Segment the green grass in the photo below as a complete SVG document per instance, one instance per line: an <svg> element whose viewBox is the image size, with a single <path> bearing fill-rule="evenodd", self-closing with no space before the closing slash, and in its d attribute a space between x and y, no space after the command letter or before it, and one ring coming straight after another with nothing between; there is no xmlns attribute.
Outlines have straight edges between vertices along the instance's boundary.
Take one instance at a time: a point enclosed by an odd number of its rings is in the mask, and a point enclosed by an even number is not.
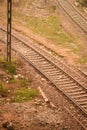
<svg viewBox="0 0 87 130"><path fill-rule="evenodd" d="M20 24L20 23L27 28L28 28L34 32L35 34L39 34L39 35L48 39L51 41L52 41L53 44L60 46L66 49L68 49L69 52L72 52L76 54L77 55L81 55L81 56L82 58L80 59L81 61L81 63L85 63L86 62L86 58L85 57L82 57L82 52L84 52L84 49L83 44L78 43L78 41L76 37L77 36L75 36L71 34L67 34L65 33L60 25L61 25L61 19L59 15L55 15L55 13L53 16L53 14L49 16L44 18L45 17L30 17L23 15L22 15L19 13L15 11L14 10L13 16L14 14L13 19L14 23ZM54 7L50 7L54 10L56 10L56 6L52 6ZM22 20L22 24L21 22Z"/></svg>
<svg viewBox="0 0 87 130"><path fill-rule="evenodd" d="M29 79L23 78L14 79L14 76L10 81L10 83L14 83L16 86L16 84L21 87L29 87L31 82L32 82L32 78L27 78Z"/></svg>
<svg viewBox="0 0 87 130"><path fill-rule="evenodd" d="M0 109L0 114L4 113L2 112L4 111Z"/></svg>
<svg viewBox="0 0 87 130"><path fill-rule="evenodd" d="M83 64L87 64L87 55L83 55L79 60L78 63Z"/></svg>
<svg viewBox="0 0 87 130"><path fill-rule="evenodd" d="M6 70L8 72L6 73L12 74L12 75L16 73L16 62L12 61L11 63L7 62L7 60L6 59L2 57L0 60L0 68L2 68Z"/></svg>
<svg viewBox="0 0 87 130"><path fill-rule="evenodd" d="M18 21L15 22L17 22L20 24L20 20L21 20L22 20L22 24L26 27L30 29L35 33L40 34L40 35L45 37L53 41L54 44L56 44L64 46L65 45L66 47L67 43L70 47L70 42L73 42L73 40L71 36L69 36L62 31L60 24L60 17L58 15L56 16L57 15L53 16L49 16L46 18L37 17L33 17L21 16L21 14L19 14L16 12L14 12L14 17L13 15L14 19L14 22L16 17L17 20L17 18L21 19Z"/></svg>
<svg viewBox="0 0 87 130"><path fill-rule="evenodd" d="M17 102L20 103L28 101L34 99L39 93L40 92L36 89L32 89L22 88L21 89L17 89L14 91L15 99L14 97L13 102Z"/></svg>
<svg viewBox="0 0 87 130"><path fill-rule="evenodd" d="M28 28L34 32L34 33L39 34L44 37L45 37L53 42L53 44L59 45L65 48L71 49L69 50L75 53L79 52L81 49L80 45L77 43L75 37L72 35L71 34L69 35L63 32L63 31L60 25L60 16L56 15L52 16L48 16L47 18L31 17L21 16L21 14L19 14L16 12L14 12L14 19L16 16L16 20L19 17L19 19L20 19L19 21L16 21L18 25L18 22L20 25L20 20L24 22L22 22L23 26L24 26ZM74 44L74 45L72 44L73 42ZM15 19L13 20L15 21ZM75 40L75 44L74 42Z"/></svg>
<svg viewBox="0 0 87 130"><path fill-rule="evenodd" d="M1 80L0 83L0 94L6 93L7 91L7 89L2 82Z"/></svg>
<svg viewBox="0 0 87 130"><path fill-rule="evenodd" d="M58 7L54 5L52 6L51 7L52 12L55 12L57 8Z"/></svg>

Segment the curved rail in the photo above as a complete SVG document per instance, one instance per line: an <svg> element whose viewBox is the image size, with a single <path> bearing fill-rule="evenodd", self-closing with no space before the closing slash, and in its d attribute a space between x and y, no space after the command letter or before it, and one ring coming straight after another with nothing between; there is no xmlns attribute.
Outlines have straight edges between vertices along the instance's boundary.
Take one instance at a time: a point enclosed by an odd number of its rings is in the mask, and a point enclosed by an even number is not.
<svg viewBox="0 0 87 130"><path fill-rule="evenodd" d="M57 60L57 59L53 57L43 50L37 46L32 44L33 43L28 42L25 40L20 40L24 38L23 37L19 37L15 35L12 35L13 45L12 43L12 48L16 51L25 59L30 63L38 70L55 85L56 89L60 90L60 91L70 99L75 104L87 115L87 80L83 78L72 70L62 63ZM3 32L0 35L0 39L3 39L4 42L6 42L5 39L6 31L0 28L0 30Z"/></svg>
<svg viewBox="0 0 87 130"><path fill-rule="evenodd" d="M75 7L67 0L55 0L58 6L58 4L59 4L67 14L81 29L87 34L87 20Z"/></svg>

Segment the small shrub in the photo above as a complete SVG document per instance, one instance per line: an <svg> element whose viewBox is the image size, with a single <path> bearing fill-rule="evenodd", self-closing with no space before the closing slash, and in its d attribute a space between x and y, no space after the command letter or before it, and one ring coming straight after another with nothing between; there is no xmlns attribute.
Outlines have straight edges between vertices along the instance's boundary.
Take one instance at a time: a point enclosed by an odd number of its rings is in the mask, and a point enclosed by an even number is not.
<svg viewBox="0 0 87 130"><path fill-rule="evenodd" d="M0 60L0 67L4 69L6 69L9 74L15 74L16 72L16 63L12 61L11 63L8 63L6 59L2 58Z"/></svg>
<svg viewBox="0 0 87 130"><path fill-rule="evenodd" d="M0 94L8 92L7 91L7 89L6 88L0 80Z"/></svg>
<svg viewBox="0 0 87 130"><path fill-rule="evenodd" d="M0 108L0 114L4 113L3 112Z"/></svg>
<svg viewBox="0 0 87 130"><path fill-rule="evenodd" d="M0 67L2 68L6 68L6 59L2 57L0 57Z"/></svg>
<svg viewBox="0 0 87 130"><path fill-rule="evenodd" d="M17 73L16 72L16 67L14 63L10 63L12 64L8 64L7 69L8 73L13 74Z"/></svg>
<svg viewBox="0 0 87 130"><path fill-rule="evenodd" d="M15 93L15 98L11 101L21 103L22 102L31 100L39 94L39 91L36 89L30 89L23 88L15 90L14 95Z"/></svg>
<svg viewBox="0 0 87 130"><path fill-rule="evenodd" d="M57 8L54 4L52 7L53 12L54 11L56 11L56 7Z"/></svg>
<svg viewBox="0 0 87 130"><path fill-rule="evenodd" d="M87 7L87 0L78 0L80 4L86 7Z"/></svg>
<svg viewBox="0 0 87 130"><path fill-rule="evenodd" d="M20 79L18 79L18 84L22 87L26 87L28 84L28 80L24 78Z"/></svg>
<svg viewBox="0 0 87 130"><path fill-rule="evenodd" d="M21 78L15 79L14 77L10 80L10 84L11 83L17 84L17 86L22 87L28 87L32 81L32 79L31 78L27 79L25 78Z"/></svg>
<svg viewBox="0 0 87 130"><path fill-rule="evenodd" d="M87 64L87 55L83 55L78 61L78 63L83 64Z"/></svg>

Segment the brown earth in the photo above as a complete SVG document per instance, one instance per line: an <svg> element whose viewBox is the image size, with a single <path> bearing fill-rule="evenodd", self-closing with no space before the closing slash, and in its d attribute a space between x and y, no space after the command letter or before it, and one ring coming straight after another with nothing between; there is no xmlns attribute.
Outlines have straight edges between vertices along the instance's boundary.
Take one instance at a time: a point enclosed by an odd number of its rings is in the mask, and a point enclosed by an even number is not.
<svg viewBox="0 0 87 130"><path fill-rule="evenodd" d="M14 21L13 28L14 29L19 32L17 33L22 33L23 35L24 37L24 35L29 37L41 44L57 53L64 61L66 64L66 62L71 65L78 66L83 66L83 67L86 65L82 65L78 63L78 62L82 55L80 53L80 55L75 53L71 51L67 48L65 48L59 45L56 45L51 41L47 39L46 38L34 33L26 27L22 25L22 26L18 24L17 25ZM86 38L84 33L77 27L78 26L74 24L70 18L69 19L62 10L58 8L57 14L58 13L60 13L61 17L61 25L63 30L67 35L70 34L74 34L74 36L75 36L77 40L75 42L79 43L79 45L80 45L84 48L84 55L86 55L87 53L87 46L86 41L87 43L87 38ZM46 17L46 16L50 15L47 8L48 5L48 7L53 4L55 3L51 0L51 2L49 2L47 1L47 7L42 0L40 0L38 7L37 5L38 1L36 0L35 1L34 3L30 1L29 4L24 4L26 5L23 9L23 10L19 8L20 11L22 11L23 15L29 15L30 17L30 14L35 16L39 14L40 16L37 17L42 17L42 16ZM74 4L75 1L74 0L70 1ZM5 27L6 22L5 24L3 20L2 22ZM43 10L43 12L39 11L42 10ZM73 46L76 46L73 44L72 42ZM39 8L42 7L41 9ZM83 55L83 52L81 52L82 53ZM31 12L32 10L32 14Z"/></svg>
<svg viewBox="0 0 87 130"><path fill-rule="evenodd" d="M37 97L32 100L28 102L20 103L13 102L10 100L14 98L14 90L22 87L18 84L10 83L9 81L11 77L5 70L5 69L0 68L0 79L8 89L8 93L5 95L4 96L0 95L0 130L4 130L5 129L1 126L4 124L6 124L6 122L10 123L11 127L15 128L13 129L16 130L37 130L57 130L55 129L59 130L62 129L63 125L63 121L61 113L61 111L53 109L49 106L50 105L45 103L40 93L39 94ZM16 75L20 74L22 76L26 78L31 78L32 82L29 83L27 87L32 88L39 88L37 87L46 85L46 81L43 77L38 74L36 70L28 64L24 62L24 60L15 53L13 51L12 56L13 59L15 57L18 63ZM0 41L1 46L0 47L1 52L0 55L0 59L3 55L5 57L6 48ZM40 77L42 78L39 78Z"/></svg>
<svg viewBox="0 0 87 130"><path fill-rule="evenodd" d="M15 57L17 64L16 71L16 75L18 75L19 74L27 79L27 78L32 79L26 87L31 88L36 88L41 87L41 89L47 94L45 95L50 95L52 96L48 96L50 102L52 99L56 99L54 100L57 101L56 107L45 102L40 92L39 93L35 98L29 101L23 103L19 103L13 102L14 96L15 98L14 91L14 90L23 87L20 84L9 82L12 76L3 68L3 70L0 66L0 82L2 81L8 90L8 93L5 95L0 95L0 130L21 130L63 130L61 129L70 130L82 130L79 125L64 109L63 105L66 106L63 104L64 100L63 98L56 90L56 94L54 93L55 89L50 83L49 81L48 81L40 74L29 64L24 61L17 53L13 52L12 53L12 59L14 59ZM0 59L3 55L3 57L6 57L6 46L0 42ZM7 124L12 128L10 129L9 127L7 128L2 128ZM54 96L55 94L55 98Z"/></svg>
<svg viewBox="0 0 87 130"><path fill-rule="evenodd" d="M18 85L16 86L7 82L4 81L4 82L8 87L10 91L10 93L6 96L8 97L0 97L0 130L4 130L4 128L2 128L2 123L7 121L10 122L15 130L52 130L61 130L64 128L67 130L80 130L80 128L78 128L78 123L74 128L75 123L72 122L72 117L71 117L65 113L64 115L63 111L63 107L60 109L56 108L58 109L54 109L49 106L49 104L45 103L40 93L36 98L31 101L23 103L11 103L11 97L14 96L13 93L14 89L18 87ZM51 49L52 49L60 55L64 57L65 61L69 63L70 64L74 64L74 66L76 62L79 57L77 55L73 54L67 49L62 48L58 46L52 44L51 41L40 36L35 34L28 29L22 26L16 25L15 26L16 30L21 33L25 35L34 39L45 46ZM40 86L43 88L45 85L45 89L49 87L47 86L50 86L49 82L40 75L34 68L30 66L30 64L25 63L24 60L15 53L13 53L13 57L15 57L15 59L21 63L21 66L18 66L17 69L17 74L20 74L27 78L28 77L30 77L32 80L29 87L33 88L37 88ZM63 18L63 20L66 22L62 22L62 25L66 32L70 31L70 27L72 31L74 26L70 25L69 26L69 22ZM5 56L7 55L3 52L6 52L6 49L2 43L0 41L1 46L0 47L0 56ZM8 77L9 80L9 76L7 73L0 69L0 75L3 75L3 79L0 79L2 81ZM61 96L58 96L59 108L63 104ZM77 31L75 29L73 32L77 33ZM84 41L85 43L85 39L83 37Z"/></svg>

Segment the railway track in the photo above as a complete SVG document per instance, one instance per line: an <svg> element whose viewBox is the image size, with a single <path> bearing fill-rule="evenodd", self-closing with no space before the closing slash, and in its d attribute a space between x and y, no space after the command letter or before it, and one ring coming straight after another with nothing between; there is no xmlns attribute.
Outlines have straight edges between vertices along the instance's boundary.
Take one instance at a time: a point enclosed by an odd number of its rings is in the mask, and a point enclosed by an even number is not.
<svg viewBox="0 0 87 130"><path fill-rule="evenodd" d="M67 0L55 0L58 6L60 5L62 8L67 14L79 27L87 34L87 20L75 7Z"/></svg>
<svg viewBox="0 0 87 130"><path fill-rule="evenodd" d="M38 46L29 44L26 40L21 40L21 37L18 38L16 35L12 35L13 45L12 43L12 48L19 53L29 62L45 76L61 91L71 100L86 114L87 114L87 79L83 78L77 73L76 73L67 66L60 62L55 58L53 57L43 50L39 49L39 47ZM0 35L0 39L3 39L4 41L6 33L5 30L1 30L0 28L1 33Z"/></svg>
<svg viewBox="0 0 87 130"><path fill-rule="evenodd" d="M63 94L69 98L79 109L80 110L87 116L87 79L83 77L77 73L72 69L71 69L66 65L63 63L62 63L55 58L48 54L48 53L37 46L29 42L28 43L26 39L23 39L23 37L12 34L12 42L13 40L12 48L22 56L26 61L30 63L41 73L55 85L56 89L60 90ZM6 31L4 29L0 28L0 37L1 41L5 42L6 44ZM24 40L21 40L22 39Z"/></svg>

